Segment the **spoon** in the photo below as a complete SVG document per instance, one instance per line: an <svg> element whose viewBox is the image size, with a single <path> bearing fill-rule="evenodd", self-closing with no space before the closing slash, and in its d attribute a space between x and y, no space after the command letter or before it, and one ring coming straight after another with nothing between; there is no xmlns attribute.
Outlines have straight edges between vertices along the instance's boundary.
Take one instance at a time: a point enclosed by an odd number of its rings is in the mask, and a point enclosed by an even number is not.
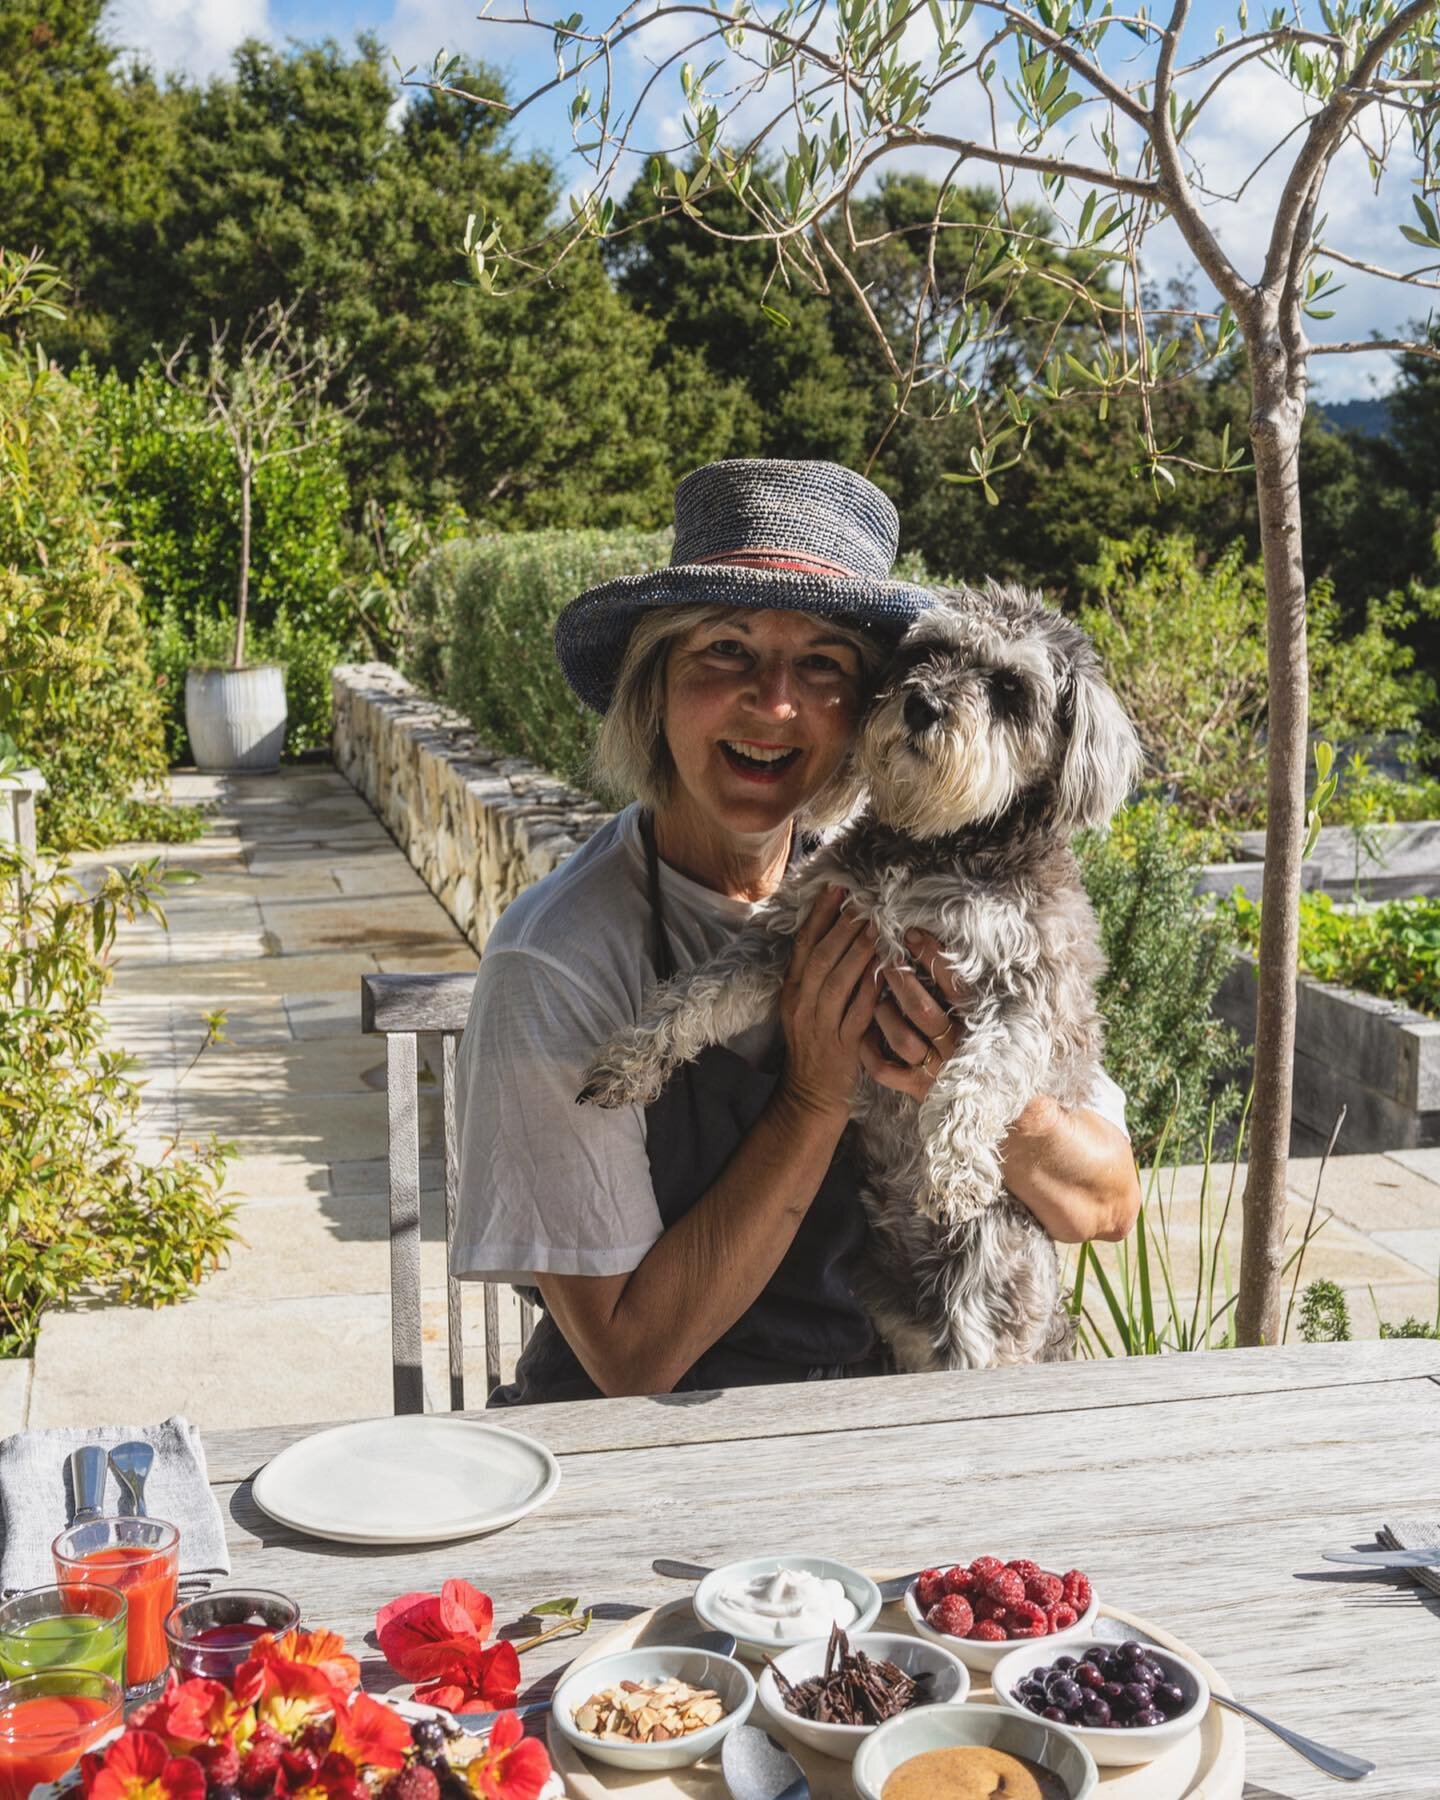
<svg viewBox="0 0 1440 1800"><path fill-rule="evenodd" d="M147 1517L143 1490L154 1461L153 1446L141 1441L129 1441L113 1447L109 1454L109 1463L116 1476L122 1491L120 1510L121 1516Z"/></svg>
<svg viewBox="0 0 1440 1800"><path fill-rule="evenodd" d="M652 1561L652 1570L662 1576L682 1580L698 1581L713 1573L713 1569L703 1565L674 1559L658 1558ZM917 1577L919 1571L886 1579L877 1584L883 1601L888 1603L900 1600Z"/></svg>
<svg viewBox="0 0 1440 1800"><path fill-rule="evenodd" d="M1241 1715L1270 1732L1300 1756L1331 1778L1348 1781L1360 1781L1375 1770L1376 1764L1308 1738L1258 1712L1249 1706L1212 1690L1211 1697L1217 1705ZM1132 1639L1158 1649L1166 1648L1137 1627L1105 1616L1096 1619L1093 1629L1097 1639L1118 1643Z"/></svg>
<svg viewBox="0 0 1440 1800"><path fill-rule="evenodd" d="M722 1772L733 1800L810 1800L810 1785L800 1765L778 1742L761 1729L741 1724L729 1732L723 1741L721 1756Z"/></svg>

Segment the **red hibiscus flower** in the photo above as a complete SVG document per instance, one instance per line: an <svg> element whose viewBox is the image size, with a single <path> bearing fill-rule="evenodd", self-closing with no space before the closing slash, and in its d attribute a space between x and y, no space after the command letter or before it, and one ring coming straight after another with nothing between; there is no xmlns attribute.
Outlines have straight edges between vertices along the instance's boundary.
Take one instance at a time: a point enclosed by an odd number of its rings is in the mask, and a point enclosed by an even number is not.
<svg viewBox="0 0 1440 1800"><path fill-rule="evenodd" d="M469 1787L478 1800L537 1800L551 1773L551 1763L544 1746L538 1739L524 1737L522 1721L516 1713L506 1711L497 1719L484 1751L467 1765L464 1772Z"/></svg>
<svg viewBox="0 0 1440 1800"><path fill-rule="evenodd" d="M158 1734L144 1730L128 1730L110 1746L98 1763L85 1770L85 1790L88 1800L205 1800L206 1777L198 1761L188 1756L172 1756L166 1742Z"/></svg>
<svg viewBox="0 0 1440 1800"><path fill-rule="evenodd" d="M493 1626L493 1608L490 1598L462 1580L445 1581L440 1596L414 1593L400 1597L377 1613L376 1628L381 1652L402 1677L416 1683L415 1698L423 1702L453 1709L477 1701L492 1709L506 1708L515 1702L520 1674L518 1654L510 1642L484 1643Z"/></svg>
<svg viewBox="0 0 1440 1800"><path fill-rule="evenodd" d="M335 1708L335 1724L329 1752L336 1757L349 1759L355 1764L396 1770L403 1766L412 1743L410 1725L396 1711L363 1693L357 1693L351 1700L340 1702Z"/></svg>

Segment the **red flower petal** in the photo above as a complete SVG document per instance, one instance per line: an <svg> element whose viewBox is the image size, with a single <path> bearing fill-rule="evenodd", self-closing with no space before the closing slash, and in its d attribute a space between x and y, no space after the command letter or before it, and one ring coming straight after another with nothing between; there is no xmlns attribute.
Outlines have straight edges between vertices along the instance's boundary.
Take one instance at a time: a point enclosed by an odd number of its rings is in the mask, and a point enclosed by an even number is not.
<svg viewBox="0 0 1440 1800"><path fill-rule="evenodd" d="M395 1769L403 1767L412 1742L409 1724L391 1708L363 1693L357 1693L351 1701L336 1705L332 1751L353 1760L356 1764Z"/></svg>
<svg viewBox="0 0 1440 1800"><path fill-rule="evenodd" d="M489 1635L493 1625L493 1604L490 1597L461 1579L450 1579L443 1584L440 1597L442 1618L451 1635L463 1635L467 1627L482 1643Z"/></svg>

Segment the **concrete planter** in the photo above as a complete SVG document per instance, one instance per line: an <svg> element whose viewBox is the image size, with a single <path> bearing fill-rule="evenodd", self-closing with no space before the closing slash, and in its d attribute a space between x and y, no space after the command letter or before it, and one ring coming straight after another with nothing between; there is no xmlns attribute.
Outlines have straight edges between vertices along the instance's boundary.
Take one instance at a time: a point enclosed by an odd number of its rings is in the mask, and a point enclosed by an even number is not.
<svg viewBox="0 0 1440 1800"><path fill-rule="evenodd" d="M1355 832L1344 826L1323 827L1313 852L1302 866L1302 887L1326 892L1336 899L1349 899L1358 878L1363 898L1375 900L1422 895L1440 895L1440 821L1431 820L1376 827L1365 835L1374 847L1374 855L1361 846L1358 864ZM1205 865L1197 882L1197 891L1228 896L1238 885L1253 900L1260 900L1264 863L1265 833L1260 831L1240 835L1241 860Z"/></svg>
<svg viewBox="0 0 1440 1800"><path fill-rule="evenodd" d="M198 769L209 772L262 771L277 769L283 751L287 713L283 669L278 665L262 665L238 669L189 669L186 681L186 725Z"/></svg>
<svg viewBox="0 0 1440 1800"><path fill-rule="evenodd" d="M1336 1154L1385 1151L1440 1145L1440 1021L1395 1003L1302 976L1297 979L1297 1016L1292 1154L1317 1154L1324 1147L1342 1104L1348 1109ZM1247 953L1239 957L1217 992L1213 1009L1235 1028L1245 1043L1253 1043L1257 987L1254 958Z"/></svg>

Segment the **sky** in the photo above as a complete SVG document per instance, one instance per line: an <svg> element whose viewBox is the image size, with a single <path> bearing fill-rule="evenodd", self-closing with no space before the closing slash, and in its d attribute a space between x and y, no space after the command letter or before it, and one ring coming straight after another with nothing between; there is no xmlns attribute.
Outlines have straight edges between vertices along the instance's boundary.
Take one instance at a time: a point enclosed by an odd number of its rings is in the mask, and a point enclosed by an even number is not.
<svg viewBox="0 0 1440 1800"><path fill-rule="evenodd" d="M386 43L403 66L427 66L441 48L483 58L507 74L512 95L527 93L554 72L549 33L476 18L476 0L113 0L106 20L111 39L146 58L158 71L200 78L225 71L234 46L247 36L304 42L330 36L347 45L367 30ZM1399 224L1416 222L1411 206L1418 170L1403 140L1376 196L1361 152L1338 158L1326 183L1324 238L1365 262L1409 270L1428 260L1399 237ZM1254 62L1225 84L1197 121L1194 145L1214 189L1237 185L1301 112L1298 99ZM1340 269L1334 319L1309 323L1311 338L1366 339L1373 330L1398 336L1439 297ZM1216 233L1242 274L1258 274L1265 238L1267 207L1288 160L1282 154L1256 179L1243 205L1216 209ZM1368 398L1392 385L1393 358L1368 354L1316 357L1311 362L1312 396L1322 401ZM521 148L545 147L564 165L571 139L563 101L554 100L525 115L516 131ZM1214 45L1217 25L1234 37L1234 5L1217 0L1197 0L1186 42L1194 55ZM1194 268L1189 253L1172 227L1162 225L1152 238L1147 273L1159 279ZM657 143L677 130L681 99L669 77L659 89L651 120ZM579 8L591 24L608 21L619 7L580 0L533 0L538 17L549 19ZM622 74L631 80L642 75L669 20L637 39ZM1070 152L1081 160L1099 160L1082 132ZM493 13L511 16L521 10L521 0L492 0ZM1106 44L1106 63L1119 74L1110 45L1130 43L1114 31ZM929 164L938 176L951 161L947 153ZM585 171L576 163L571 185L582 186ZM952 110L963 116L965 98L958 94ZM1301 0L1302 13L1314 11L1314 0Z"/></svg>

